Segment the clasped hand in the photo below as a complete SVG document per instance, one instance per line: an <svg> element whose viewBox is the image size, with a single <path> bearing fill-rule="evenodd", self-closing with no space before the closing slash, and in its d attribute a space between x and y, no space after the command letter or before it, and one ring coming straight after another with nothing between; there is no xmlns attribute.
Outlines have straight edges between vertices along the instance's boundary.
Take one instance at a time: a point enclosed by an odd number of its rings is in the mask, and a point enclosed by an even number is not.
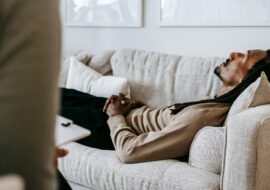
<svg viewBox="0 0 270 190"><path fill-rule="evenodd" d="M103 111L107 113L108 116L123 115L127 115L130 110L137 108L143 105L142 103L135 101L125 97L121 92L118 96L114 95L113 95L109 98L107 100L104 106Z"/></svg>

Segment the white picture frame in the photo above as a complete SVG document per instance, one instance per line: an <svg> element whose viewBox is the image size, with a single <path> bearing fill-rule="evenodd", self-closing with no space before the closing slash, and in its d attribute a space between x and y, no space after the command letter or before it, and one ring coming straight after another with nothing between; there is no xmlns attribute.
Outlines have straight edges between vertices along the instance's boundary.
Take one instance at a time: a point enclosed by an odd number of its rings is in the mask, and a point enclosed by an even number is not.
<svg viewBox="0 0 270 190"><path fill-rule="evenodd" d="M159 24L161 27L188 26L251 26L270 27L270 0L159 0Z"/></svg>
<svg viewBox="0 0 270 190"><path fill-rule="evenodd" d="M143 9L143 0L99 0L64 0L65 11L65 25L69 27L142 27Z"/></svg>

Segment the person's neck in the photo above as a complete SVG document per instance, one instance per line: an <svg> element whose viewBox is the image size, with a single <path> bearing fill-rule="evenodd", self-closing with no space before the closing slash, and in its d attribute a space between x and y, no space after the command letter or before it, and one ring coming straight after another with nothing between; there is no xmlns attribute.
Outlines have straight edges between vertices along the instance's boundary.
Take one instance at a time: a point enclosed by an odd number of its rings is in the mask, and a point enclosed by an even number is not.
<svg viewBox="0 0 270 190"><path fill-rule="evenodd" d="M217 95L218 97L223 95L227 93L236 87L238 85L223 85L220 89Z"/></svg>

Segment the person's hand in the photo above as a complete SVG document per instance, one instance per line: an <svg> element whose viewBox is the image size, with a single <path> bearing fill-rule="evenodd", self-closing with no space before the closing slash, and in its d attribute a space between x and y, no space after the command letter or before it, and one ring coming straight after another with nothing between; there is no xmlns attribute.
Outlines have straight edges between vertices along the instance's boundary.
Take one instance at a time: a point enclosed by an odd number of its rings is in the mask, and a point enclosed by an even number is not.
<svg viewBox="0 0 270 190"><path fill-rule="evenodd" d="M55 149L54 164L56 168L58 165L58 158L64 157L68 154L68 150L57 147Z"/></svg>
<svg viewBox="0 0 270 190"><path fill-rule="evenodd" d="M106 101L103 108L103 112L105 112L106 113L109 106L109 105L118 99L118 96L117 95L113 95L109 97Z"/></svg>
<svg viewBox="0 0 270 190"><path fill-rule="evenodd" d="M142 103L126 98L123 94L120 93L119 96L114 95L109 98L108 99L105 104L103 110L103 111L107 113L107 115L111 116L120 115L125 115L132 109L134 109L143 105Z"/></svg>
<svg viewBox="0 0 270 190"><path fill-rule="evenodd" d="M116 95L111 96L106 102L104 108L104 112L106 112L108 116L123 115L127 114L130 110L131 108L131 104L129 103L129 99L127 99L124 95L120 93L119 96L114 96Z"/></svg>

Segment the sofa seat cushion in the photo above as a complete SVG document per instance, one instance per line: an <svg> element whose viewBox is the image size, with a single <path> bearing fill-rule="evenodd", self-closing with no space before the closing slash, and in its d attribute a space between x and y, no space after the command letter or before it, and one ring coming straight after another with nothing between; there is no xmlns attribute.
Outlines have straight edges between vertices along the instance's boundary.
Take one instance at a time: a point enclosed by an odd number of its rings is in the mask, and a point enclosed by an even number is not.
<svg viewBox="0 0 270 190"><path fill-rule="evenodd" d="M108 151L91 148L75 143L70 143L70 144L63 146L69 150L69 155L62 159L60 159L59 168L68 181L93 189L100 190L108 190L112 189L123 190L138 190L136 189L145 190L204 190L215 190L219 189L220 181L220 175L216 174L189 166L188 163L182 162L175 160L166 160L133 164L122 164L117 157L115 151Z"/></svg>

